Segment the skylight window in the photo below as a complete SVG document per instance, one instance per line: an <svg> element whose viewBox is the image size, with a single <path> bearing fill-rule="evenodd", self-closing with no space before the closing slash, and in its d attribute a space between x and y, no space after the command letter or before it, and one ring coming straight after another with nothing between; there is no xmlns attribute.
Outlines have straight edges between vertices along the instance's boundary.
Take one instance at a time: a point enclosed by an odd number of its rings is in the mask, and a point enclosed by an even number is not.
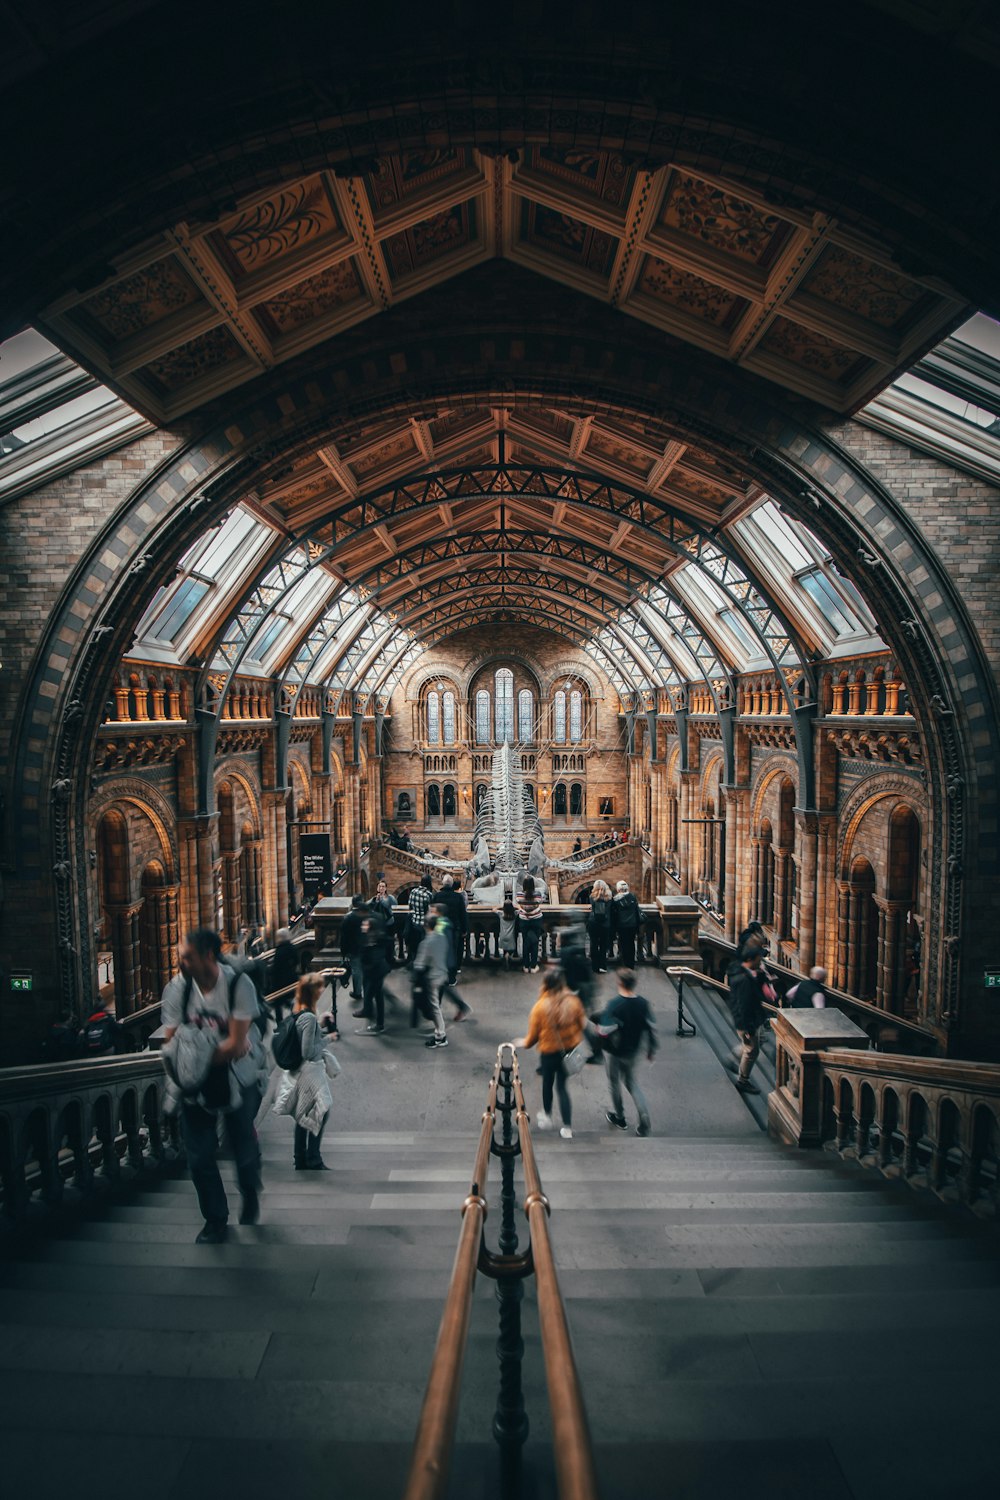
<svg viewBox="0 0 1000 1500"><path fill-rule="evenodd" d="M0 496L16 496L106 453L152 429L152 425L36 331L28 329L0 344Z"/></svg>

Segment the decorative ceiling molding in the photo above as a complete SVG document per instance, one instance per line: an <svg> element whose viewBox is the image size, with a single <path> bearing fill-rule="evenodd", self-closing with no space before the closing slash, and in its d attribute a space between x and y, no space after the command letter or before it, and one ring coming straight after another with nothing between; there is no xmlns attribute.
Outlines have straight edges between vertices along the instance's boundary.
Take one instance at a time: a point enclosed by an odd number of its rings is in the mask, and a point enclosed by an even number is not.
<svg viewBox="0 0 1000 1500"><path fill-rule="evenodd" d="M957 297L900 269L888 250L809 207L784 200L778 209L753 187L676 164L646 171L615 152L532 144L512 160L463 147L443 146L378 158L355 176L316 171L245 199L219 221L179 223L121 261L103 285L56 301L38 320L45 333L155 422L168 423L300 353L317 347L359 322L500 255L838 412L854 411L954 325L966 308ZM415 432L426 463L431 434Z"/></svg>

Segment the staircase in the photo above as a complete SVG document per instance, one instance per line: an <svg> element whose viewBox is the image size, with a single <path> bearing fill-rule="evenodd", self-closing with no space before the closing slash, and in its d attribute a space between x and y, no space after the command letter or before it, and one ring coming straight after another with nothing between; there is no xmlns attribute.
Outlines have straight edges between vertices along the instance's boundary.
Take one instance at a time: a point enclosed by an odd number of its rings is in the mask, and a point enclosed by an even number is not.
<svg viewBox="0 0 1000 1500"><path fill-rule="evenodd" d="M666 985L657 998L664 1048L645 1076L657 1135L643 1141L603 1127L604 1078L590 1067L574 1082L575 1140L534 1134L604 1500L713 1500L726 1494L876 1500L993 1491L1000 1291L998 1228L825 1152L789 1152L763 1136L704 1039L673 1038ZM469 988L483 1027L458 1027L447 1053L418 1055L408 1035L338 1047L348 1086L327 1145L328 1175L292 1172L289 1121L272 1119L263 1132L266 1190L262 1225L232 1229L224 1247L194 1247L200 1220L190 1183L167 1176L140 1193L107 1193L85 1216L71 1206L30 1223L0 1262L0 1445L10 1494L112 1497L139 1490L145 1500L290 1494L385 1500L400 1495L452 1261L472 1160L489 1050L486 983ZM491 1422L498 1384L494 1287L478 1277L450 1494L459 1500L499 1495ZM524 1391L531 1427L519 1493L533 1500L554 1495L546 1400L531 1281L524 1301ZM418 1073L431 1100L411 1131L393 1128L392 1091L371 1097L376 1075L401 1092ZM493 1175L486 1238L496 1247L498 1176Z"/></svg>

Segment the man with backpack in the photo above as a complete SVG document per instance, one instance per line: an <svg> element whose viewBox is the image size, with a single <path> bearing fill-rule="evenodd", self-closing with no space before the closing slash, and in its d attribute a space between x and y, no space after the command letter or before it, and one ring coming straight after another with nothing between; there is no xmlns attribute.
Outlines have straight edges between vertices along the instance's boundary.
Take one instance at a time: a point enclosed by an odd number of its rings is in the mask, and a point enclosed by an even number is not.
<svg viewBox="0 0 1000 1500"><path fill-rule="evenodd" d="M648 1000L636 993L637 980L634 971L621 967L616 970L618 993L594 1024L598 1034L603 1038L608 1062L608 1075L612 1109L606 1113L607 1120L621 1130L627 1129L621 1090L623 1085L631 1096L638 1110L639 1119L635 1134L642 1137L650 1135L651 1124L647 1101L636 1076L636 1066L641 1048L645 1045L647 1060L652 1061L658 1046L654 1017Z"/></svg>
<svg viewBox="0 0 1000 1500"><path fill-rule="evenodd" d="M217 1162L217 1120L220 1113L233 1154L242 1201L239 1223L252 1225L259 1219L260 1153L253 1122L259 1105L259 1065L251 1050L250 1028L258 1016L257 994L250 978L221 963L221 939L212 929L200 928L189 932L178 948L180 972L163 990L161 1016L168 1045L180 1028L195 1028L210 1035L216 1043L207 1075L196 1090L186 1093L180 1111L181 1132L205 1225L195 1240L199 1244L219 1244L226 1239L229 1205Z"/></svg>
<svg viewBox="0 0 1000 1500"><path fill-rule="evenodd" d="M612 927L618 943L618 954L621 967L631 970L635 966L636 941L641 913L637 899L623 879L616 882L616 894L612 903Z"/></svg>

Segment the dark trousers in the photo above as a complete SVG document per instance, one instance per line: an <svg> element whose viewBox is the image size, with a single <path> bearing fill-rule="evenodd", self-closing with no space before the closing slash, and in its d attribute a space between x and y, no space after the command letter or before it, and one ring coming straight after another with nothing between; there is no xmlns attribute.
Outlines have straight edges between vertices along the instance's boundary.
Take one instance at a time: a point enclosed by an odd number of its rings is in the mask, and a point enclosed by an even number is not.
<svg viewBox="0 0 1000 1500"><path fill-rule="evenodd" d="M426 929L421 925L408 920L404 933L407 957L407 963L413 964L419 946Z"/></svg>
<svg viewBox="0 0 1000 1500"><path fill-rule="evenodd" d="M208 1223L223 1224L228 1221L228 1201L217 1162L217 1116L195 1104L184 1103L181 1112L181 1129L191 1175L203 1217ZM260 1152L253 1121L260 1103L260 1090L254 1085L243 1089L241 1107L222 1116L227 1139L234 1156L240 1192L244 1195L258 1191L260 1183Z"/></svg>
<svg viewBox="0 0 1000 1500"><path fill-rule="evenodd" d="M525 920L522 924L522 940L524 967L528 969L536 967L539 961L539 946L542 933L542 922L540 918Z"/></svg>
<svg viewBox="0 0 1000 1500"><path fill-rule="evenodd" d="M363 967L363 1014L369 1018L373 1018L378 1026L384 1025L385 994L384 987L387 970L380 965Z"/></svg>
<svg viewBox="0 0 1000 1500"><path fill-rule="evenodd" d="M594 923L591 928L590 936L591 940L591 962L594 969L605 969L607 965L608 950L610 941L610 926L606 923Z"/></svg>
<svg viewBox="0 0 1000 1500"><path fill-rule="evenodd" d="M619 960L624 967L633 968L635 964L636 952L636 929L618 931L618 938Z"/></svg>
<svg viewBox="0 0 1000 1500"><path fill-rule="evenodd" d="M320 1146L327 1121L329 1116L329 1112L324 1117L319 1133L315 1136L297 1123L294 1128L294 1140L293 1145L294 1163L298 1166L321 1161Z"/></svg>
<svg viewBox="0 0 1000 1500"><path fill-rule="evenodd" d="M542 1080L542 1101L543 1109L546 1114L551 1114L552 1110L554 1086L558 1094L561 1115L564 1126L572 1126L572 1107L567 1085L567 1077L564 1066L564 1053L540 1053Z"/></svg>

